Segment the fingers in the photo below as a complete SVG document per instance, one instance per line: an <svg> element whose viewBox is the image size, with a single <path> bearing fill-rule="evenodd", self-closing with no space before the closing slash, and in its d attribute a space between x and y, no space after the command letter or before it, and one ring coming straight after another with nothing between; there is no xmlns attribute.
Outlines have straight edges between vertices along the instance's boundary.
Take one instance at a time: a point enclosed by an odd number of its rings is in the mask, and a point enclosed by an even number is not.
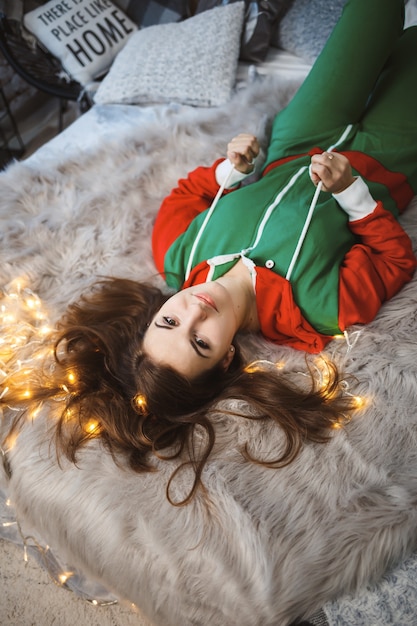
<svg viewBox="0 0 417 626"><path fill-rule="evenodd" d="M312 156L311 160L310 175L313 183L317 185L321 181L324 189L331 183L336 171L336 161L332 163L336 156L327 152L323 152L323 153Z"/></svg>
<svg viewBox="0 0 417 626"><path fill-rule="evenodd" d="M254 165L253 161L259 155L259 144L257 139L254 135L242 133L232 139L227 146L227 156L233 164L235 168L244 173L247 173L253 170Z"/></svg>
<svg viewBox="0 0 417 626"><path fill-rule="evenodd" d="M313 183L317 185L321 180L323 190L332 193L339 193L351 185L354 179L349 161L344 155L337 153L324 152L313 156L311 160L310 175Z"/></svg>

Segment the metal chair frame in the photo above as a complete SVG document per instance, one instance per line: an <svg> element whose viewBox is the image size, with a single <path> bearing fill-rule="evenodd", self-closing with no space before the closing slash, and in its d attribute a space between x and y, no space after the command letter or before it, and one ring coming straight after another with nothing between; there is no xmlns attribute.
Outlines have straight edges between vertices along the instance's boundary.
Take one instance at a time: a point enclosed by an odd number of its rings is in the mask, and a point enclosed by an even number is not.
<svg viewBox="0 0 417 626"><path fill-rule="evenodd" d="M33 87L59 99L59 131L63 126L63 115L66 109L68 101L78 101L82 112L90 108L91 103L81 84L71 79L64 70L60 61L46 50L40 44L23 26L24 0L2 0L0 4L0 50L14 71Z"/></svg>

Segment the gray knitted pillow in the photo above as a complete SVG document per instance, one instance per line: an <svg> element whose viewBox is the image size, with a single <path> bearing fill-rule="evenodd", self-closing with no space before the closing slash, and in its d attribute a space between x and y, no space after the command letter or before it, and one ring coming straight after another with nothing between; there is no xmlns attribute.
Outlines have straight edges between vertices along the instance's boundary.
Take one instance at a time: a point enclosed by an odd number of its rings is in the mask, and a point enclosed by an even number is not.
<svg viewBox="0 0 417 626"><path fill-rule="evenodd" d="M216 106L226 103L231 97L235 83L244 13L244 2L238 2L228 5L212 9L181 22L151 26L140 30L134 34L116 58L109 72L100 85L94 97L95 102L99 104L112 103L160 103L176 101L185 104L204 106Z"/></svg>
<svg viewBox="0 0 417 626"><path fill-rule="evenodd" d="M294 0L287 12L280 22L271 40L272 45L290 52L313 63L321 51L340 16L347 0Z"/></svg>

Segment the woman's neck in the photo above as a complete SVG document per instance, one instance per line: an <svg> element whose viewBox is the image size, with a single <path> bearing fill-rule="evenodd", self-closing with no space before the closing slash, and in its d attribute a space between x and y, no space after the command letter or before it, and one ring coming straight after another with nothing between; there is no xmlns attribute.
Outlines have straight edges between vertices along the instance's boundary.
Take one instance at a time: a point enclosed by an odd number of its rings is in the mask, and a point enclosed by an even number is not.
<svg viewBox="0 0 417 626"><path fill-rule="evenodd" d="M230 292L234 306L239 330L252 331L258 331L260 327L258 317L255 293L250 272L241 259L229 271L216 281L221 284Z"/></svg>

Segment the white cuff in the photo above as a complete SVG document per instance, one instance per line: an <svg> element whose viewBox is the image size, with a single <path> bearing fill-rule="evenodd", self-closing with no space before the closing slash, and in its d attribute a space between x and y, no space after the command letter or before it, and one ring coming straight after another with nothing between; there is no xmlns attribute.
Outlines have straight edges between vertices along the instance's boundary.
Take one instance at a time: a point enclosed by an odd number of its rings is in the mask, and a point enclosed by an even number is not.
<svg viewBox="0 0 417 626"><path fill-rule="evenodd" d="M230 171L233 166L229 159L226 159L217 166L215 173L215 177L218 184L220 186L222 185L228 176ZM229 189L235 186L247 177L250 174L245 174L240 172L233 168L233 171L230 176L228 180L225 188ZM251 175L254 172L250 172Z"/></svg>
<svg viewBox="0 0 417 626"><path fill-rule="evenodd" d="M353 183L345 190L339 193L332 194L340 206L349 216L349 221L355 221L363 218L370 214L374 211L377 204L370 192L368 187L361 177L357 177Z"/></svg>

